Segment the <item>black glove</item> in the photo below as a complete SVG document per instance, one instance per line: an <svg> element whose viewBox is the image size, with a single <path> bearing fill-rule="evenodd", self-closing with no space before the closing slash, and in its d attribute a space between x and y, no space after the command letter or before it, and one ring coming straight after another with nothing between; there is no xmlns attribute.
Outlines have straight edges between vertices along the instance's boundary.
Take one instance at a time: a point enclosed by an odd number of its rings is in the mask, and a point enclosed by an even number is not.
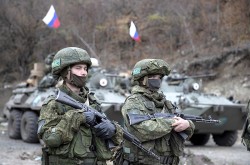
<svg viewBox="0 0 250 165"><path fill-rule="evenodd" d="M116 130L116 129L113 123L112 124L109 120L105 120L103 121L95 126L94 126L96 134L96 136L104 139L109 139L115 134Z"/></svg>
<svg viewBox="0 0 250 165"><path fill-rule="evenodd" d="M84 114L86 118L86 123L90 125L90 126L94 126L96 122L96 118L94 113L90 111L86 111L88 112L84 112Z"/></svg>

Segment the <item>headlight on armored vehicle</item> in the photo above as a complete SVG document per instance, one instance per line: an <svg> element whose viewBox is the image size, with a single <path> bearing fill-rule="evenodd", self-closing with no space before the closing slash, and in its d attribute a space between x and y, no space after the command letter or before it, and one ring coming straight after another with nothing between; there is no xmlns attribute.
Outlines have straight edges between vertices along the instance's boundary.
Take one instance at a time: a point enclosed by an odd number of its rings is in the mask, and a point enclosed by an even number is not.
<svg viewBox="0 0 250 165"><path fill-rule="evenodd" d="M198 83L193 83L192 85L194 90L197 90L195 91L199 90L200 87Z"/></svg>
<svg viewBox="0 0 250 165"><path fill-rule="evenodd" d="M108 79L103 78L102 79L101 78L99 82L100 86L104 87L107 86L108 81L106 80Z"/></svg>

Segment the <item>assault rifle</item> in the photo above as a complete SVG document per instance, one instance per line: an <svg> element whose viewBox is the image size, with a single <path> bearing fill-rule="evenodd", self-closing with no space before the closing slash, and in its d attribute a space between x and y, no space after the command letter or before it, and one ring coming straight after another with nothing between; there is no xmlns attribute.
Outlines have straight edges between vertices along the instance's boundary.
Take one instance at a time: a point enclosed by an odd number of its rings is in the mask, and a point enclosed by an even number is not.
<svg viewBox="0 0 250 165"><path fill-rule="evenodd" d="M220 121L219 120L215 120L210 117L208 118L210 119L205 119L202 117L201 116L189 115L181 113L172 113L174 114L166 113L157 113L150 115L146 115L136 114L128 113L129 124L131 125L139 123L147 120L159 118L171 118L176 117L174 116L180 117L186 120L190 120L194 122L212 123L220 123Z"/></svg>
<svg viewBox="0 0 250 165"><path fill-rule="evenodd" d="M76 109L81 109L85 111L90 111L94 113L96 118L96 125L104 120L108 120L105 114L99 112L91 107L90 107L83 103L81 103L68 95L65 93L59 90L58 91L57 96L55 100L59 102L70 106ZM141 143L138 138L131 134L127 131L120 127L123 131L123 138L127 140L145 152L149 155L160 161L160 156L157 155L153 152L145 148ZM114 146L112 140L110 139L109 138L107 142L109 147L111 148Z"/></svg>
<svg viewBox="0 0 250 165"><path fill-rule="evenodd" d="M159 118L171 118L176 117L174 116L180 117L186 120L190 120L194 122L214 123L218 123L220 122L219 120L215 120L211 119L211 116L209 119L205 119L199 116L189 115L184 114L180 113L176 113L172 114L168 113L156 113L151 115L147 115L135 114L130 113L126 114L128 115L129 124L132 125L140 123L147 120ZM188 137L188 135L186 133L182 132L177 132L178 135L185 141Z"/></svg>

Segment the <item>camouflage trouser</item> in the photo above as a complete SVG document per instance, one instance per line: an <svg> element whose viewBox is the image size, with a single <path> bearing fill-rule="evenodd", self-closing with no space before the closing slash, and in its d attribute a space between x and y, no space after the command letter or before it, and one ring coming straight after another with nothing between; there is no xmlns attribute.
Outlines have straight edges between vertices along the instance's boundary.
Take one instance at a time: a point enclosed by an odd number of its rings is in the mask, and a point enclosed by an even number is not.
<svg viewBox="0 0 250 165"><path fill-rule="evenodd" d="M126 159L126 157L129 158L126 156L122 155L124 156L118 155L113 163L115 165L178 165L180 160L179 157L175 156L161 156L161 160L159 161L155 159L145 155L146 156L140 156L138 160Z"/></svg>
<svg viewBox="0 0 250 165"><path fill-rule="evenodd" d="M62 158L58 156L51 155L48 157L48 161L49 165L107 165L106 162L107 161L99 161L95 158L90 158L80 159L82 160L78 159L66 158ZM42 158L42 165L46 165L44 158L43 160Z"/></svg>
<svg viewBox="0 0 250 165"><path fill-rule="evenodd" d="M114 164L115 165L150 165L148 163L146 164L138 162L130 162L127 160L123 160L119 162L115 161ZM158 163L161 165L178 165L179 164L179 160L173 160L175 161L171 161L163 163Z"/></svg>

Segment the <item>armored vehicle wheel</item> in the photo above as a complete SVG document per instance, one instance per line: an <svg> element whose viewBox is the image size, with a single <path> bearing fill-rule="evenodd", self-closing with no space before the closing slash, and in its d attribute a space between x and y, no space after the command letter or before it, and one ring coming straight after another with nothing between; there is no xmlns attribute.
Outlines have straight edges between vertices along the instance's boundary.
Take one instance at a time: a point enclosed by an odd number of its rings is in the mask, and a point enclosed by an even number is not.
<svg viewBox="0 0 250 165"><path fill-rule="evenodd" d="M30 143L35 143L39 142L37 135L37 131L38 125L37 127L38 116L35 112L31 111L27 111L23 114L21 122L21 136L23 140L24 141Z"/></svg>
<svg viewBox="0 0 250 165"><path fill-rule="evenodd" d="M238 137L238 135L237 130L233 130L235 131L225 131L224 133L220 134L213 134L213 138L215 143L220 146L230 146L234 145Z"/></svg>
<svg viewBox="0 0 250 165"><path fill-rule="evenodd" d="M210 137L210 134L192 134L194 135L190 138L190 142L194 145L199 145L197 146L205 145L208 141Z"/></svg>
<svg viewBox="0 0 250 165"><path fill-rule="evenodd" d="M21 139L20 126L21 124L22 112L18 110L14 109L10 112L10 113L8 121L8 134L10 138L15 139Z"/></svg>

